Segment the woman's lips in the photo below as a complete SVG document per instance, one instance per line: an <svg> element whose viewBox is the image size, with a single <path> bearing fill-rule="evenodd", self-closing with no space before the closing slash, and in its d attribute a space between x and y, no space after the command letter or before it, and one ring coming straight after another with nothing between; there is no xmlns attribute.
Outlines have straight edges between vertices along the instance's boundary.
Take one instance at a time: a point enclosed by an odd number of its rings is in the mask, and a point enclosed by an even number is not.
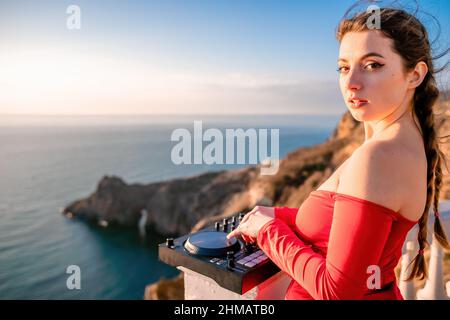
<svg viewBox="0 0 450 320"><path fill-rule="evenodd" d="M354 109L360 108L368 103L368 101L364 99L358 99L352 98L354 99L349 99L350 107Z"/></svg>

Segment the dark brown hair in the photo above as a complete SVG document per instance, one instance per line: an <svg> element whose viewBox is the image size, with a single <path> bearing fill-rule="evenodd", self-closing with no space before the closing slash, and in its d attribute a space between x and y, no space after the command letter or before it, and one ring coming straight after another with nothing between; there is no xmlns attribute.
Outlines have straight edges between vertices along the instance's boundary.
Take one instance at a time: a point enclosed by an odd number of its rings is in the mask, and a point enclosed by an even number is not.
<svg viewBox="0 0 450 320"><path fill-rule="evenodd" d="M412 112L414 112L420 124L427 161L427 197L424 211L418 222L419 229L418 234L419 252L412 262L413 267L407 281L412 281L416 276L423 280L427 275L427 268L424 257L423 252L427 245L427 230L429 209L432 205L435 214L434 227L434 236L442 247L449 249L449 243L439 217L439 197L442 184L442 165L445 161L445 156L440 150L435 127L435 115L433 108L440 93L435 80L435 70L433 60L444 56L448 53L448 49L437 57L432 58L430 41L426 28L415 16L401 9L391 8L380 8L380 32L386 37L393 40L393 50L402 57L405 71L411 71L421 60L428 65L428 71L422 83L415 89ZM370 30L366 24L373 16L373 12L362 12L350 18L345 18L339 23L336 34L339 43L347 32L360 32Z"/></svg>

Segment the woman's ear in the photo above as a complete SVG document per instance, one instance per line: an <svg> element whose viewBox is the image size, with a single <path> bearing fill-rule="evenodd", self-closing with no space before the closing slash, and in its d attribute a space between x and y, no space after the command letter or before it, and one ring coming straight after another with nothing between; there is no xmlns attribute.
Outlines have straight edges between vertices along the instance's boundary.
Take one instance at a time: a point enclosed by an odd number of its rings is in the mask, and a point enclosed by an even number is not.
<svg viewBox="0 0 450 320"><path fill-rule="evenodd" d="M415 69L410 72L409 77L409 89L413 89L418 87L422 82L428 72L428 67L426 63L422 61L421 61L416 64Z"/></svg>

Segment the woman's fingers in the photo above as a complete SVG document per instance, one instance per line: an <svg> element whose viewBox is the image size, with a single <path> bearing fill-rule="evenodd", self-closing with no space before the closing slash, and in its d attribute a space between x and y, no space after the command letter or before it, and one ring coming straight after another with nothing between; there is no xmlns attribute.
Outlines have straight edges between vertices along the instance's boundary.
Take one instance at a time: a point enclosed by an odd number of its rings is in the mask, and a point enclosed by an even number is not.
<svg viewBox="0 0 450 320"><path fill-rule="evenodd" d="M255 239L243 233L244 228L240 227L243 224L240 224L236 229L232 231L227 235L227 239L232 239L230 238L237 237L235 238L241 237L243 241L247 243L251 243L255 242Z"/></svg>
<svg viewBox="0 0 450 320"><path fill-rule="evenodd" d="M241 223L245 223L250 217L253 214L258 210L258 207L257 206L255 207L249 212L244 216L241 222Z"/></svg>
<svg viewBox="0 0 450 320"><path fill-rule="evenodd" d="M256 242L256 239L252 237L244 235L242 235L243 240L247 243L252 243Z"/></svg>
<svg viewBox="0 0 450 320"><path fill-rule="evenodd" d="M238 229L236 229L227 234L227 239L230 239L234 237L238 237L241 233Z"/></svg>
<svg viewBox="0 0 450 320"><path fill-rule="evenodd" d="M254 241L255 240L251 237L247 236L241 232L236 232L236 230L234 230L227 235L227 239L232 239L230 238L237 237L235 238L241 237L244 242L249 243L253 243Z"/></svg>
<svg viewBox="0 0 450 320"><path fill-rule="evenodd" d="M237 228L229 233L228 232L227 239L234 237L244 236L242 232L244 224L241 222L237 227Z"/></svg>

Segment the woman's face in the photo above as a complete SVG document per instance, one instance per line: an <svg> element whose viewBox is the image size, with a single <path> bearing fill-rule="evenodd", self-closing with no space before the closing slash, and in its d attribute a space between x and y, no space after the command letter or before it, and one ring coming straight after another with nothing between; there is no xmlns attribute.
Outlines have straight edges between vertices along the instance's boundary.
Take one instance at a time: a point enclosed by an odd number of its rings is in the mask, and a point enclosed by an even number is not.
<svg viewBox="0 0 450 320"><path fill-rule="evenodd" d="M394 52L392 48L393 44L392 40L383 36L379 31L366 31L364 32L350 32L344 35L340 45L338 65L340 89L347 106L355 119L359 121L370 121L383 119L393 112L400 106L405 107L405 102L408 90L408 80L404 72L401 56Z"/></svg>

